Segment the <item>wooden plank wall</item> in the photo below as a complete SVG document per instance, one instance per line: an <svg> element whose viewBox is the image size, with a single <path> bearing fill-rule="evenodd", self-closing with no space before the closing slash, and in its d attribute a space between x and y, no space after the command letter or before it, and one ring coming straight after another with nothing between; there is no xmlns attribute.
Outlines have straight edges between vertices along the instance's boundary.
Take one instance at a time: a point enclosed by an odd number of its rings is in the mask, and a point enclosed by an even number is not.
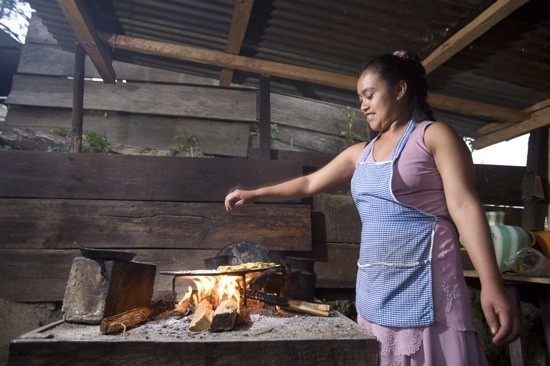
<svg viewBox="0 0 550 366"><path fill-rule="evenodd" d="M107 85L92 79L100 77L87 57L85 70L84 115L84 132L95 132L104 133L112 143L159 149L164 149L173 144L176 135L183 133L198 140L201 151L207 154L219 156L247 157L249 146L258 146L258 136L256 132L257 113L256 108L257 90L243 87L222 88L218 86L218 80L118 62L112 62L118 81L115 85ZM70 127L70 111L74 54L61 49L48 35L39 18L33 16L10 95L5 103L11 107L6 122L7 126L31 127L43 131L48 131L58 127ZM349 145L349 140L342 135L346 131L358 136L366 136L365 125L358 122L349 130L345 107L277 94L271 94L271 114L273 147L299 151L314 151L334 155ZM355 107L355 121L361 121L360 111Z"/></svg>
<svg viewBox="0 0 550 366"><path fill-rule="evenodd" d="M0 152L0 276L3 280L0 284L1 297L8 300L28 302L39 301L57 301L62 300L72 260L79 254L79 247L129 250L138 253L135 260L156 264L159 271L203 268L202 259L215 255L223 247L233 242L243 240L255 242L268 250L281 250L310 251L312 246L311 233L310 206L299 202L261 203L226 213L223 204L224 197L230 189L244 184L259 185L291 178L302 174L302 163L295 161L265 161L244 159L206 158L182 158L91 154L23 152ZM171 289L171 277L157 275L156 291Z"/></svg>
<svg viewBox="0 0 550 366"><path fill-rule="evenodd" d="M265 203L244 207L229 213L224 210L222 202L227 190L245 183L252 187L302 175L303 168L301 160L210 159L29 152L0 152L0 275L5 280L0 285L1 297L15 301L56 301L62 298L72 259L79 254L78 246L130 250L138 253L136 260L157 264L158 270L176 270L202 267L202 259L215 254L224 246L234 241L247 240L257 243L269 250L316 259L317 287L322 288L354 288L360 237L360 222L349 193L317 195L307 202ZM488 210L497 209L495 187L508 187L500 191L503 204L520 206L521 202L521 183L524 167L478 166L482 173L477 178L478 191ZM521 208L506 208L508 224L521 225ZM156 289L169 289L170 278L158 275Z"/></svg>

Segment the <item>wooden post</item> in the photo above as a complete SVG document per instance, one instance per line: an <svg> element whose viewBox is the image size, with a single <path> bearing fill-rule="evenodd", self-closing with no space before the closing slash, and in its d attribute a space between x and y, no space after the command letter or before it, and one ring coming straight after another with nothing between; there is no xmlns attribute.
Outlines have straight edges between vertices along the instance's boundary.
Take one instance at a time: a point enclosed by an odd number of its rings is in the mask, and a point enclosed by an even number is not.
<svg viewBox="0 0 550 366"><path fill-rule="evenodd" d="M73 101L71 121L72 125L70 148L71 153L81 152L82 148L83 115L84 78L85 66L85 52L81 44L77 43L75 46L75 57L73 87Z"/></svg>
<svg viewBox="0 0 550 366"><path fill-rule="evenodd" d="M268 76L261 75L259 81L259 100L258 98L259 106L259 119L260 141L260 159L270 159L271 142L270 125L271 124L270 117L270 81Z"/></svg>
<svg viewBox="0 0 550 366"><path fill-rule="evenodd" d="M522 221L522 227L528 230L537 231L544 229L544 220L548 213L548 160L548 127L544 127L531 131L530 135L526 168L525 174L534 173L541 178L545 197L544 201L528 201L524 202L524 209Z"/></svg>
<svg viewBox="0 0 550 366"><path fill-rule="evenodd" d="M521 366L525 365L525 343L524 338L520 337L508 345L510 356L511 366ZM508 296L512 302L517 308L519 313L521 314L521 305L519 291L519 286L514 284L504 284L505 290Z"/></svg>

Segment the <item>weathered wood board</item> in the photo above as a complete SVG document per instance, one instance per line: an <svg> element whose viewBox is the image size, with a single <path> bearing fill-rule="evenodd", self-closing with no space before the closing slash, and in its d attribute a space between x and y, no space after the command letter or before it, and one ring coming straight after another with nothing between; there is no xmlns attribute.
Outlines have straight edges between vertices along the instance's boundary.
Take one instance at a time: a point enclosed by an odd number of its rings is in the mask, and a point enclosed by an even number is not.
<svg viewBox="0 0 550 366"><path fill-rule="evenodd" d="M483 165L477 164L475 167L475 188L483 204L488 204L508 206L523 206L522 196L521 192L522 186L522 180L525 173L525 167L513 166Z"/></svg>
<svg viewBox="0 0 550 366"><path fill-rule="evenodd" d="M109 142L115 145L119 144L156 149L167 149L173 145L177 145L176 136L181 135L190 138L197 143L197 147L203 154L236 157L248 157L251 122L203 120L199 119L179 117L167 117L152 115L124 114L113 112L85 111L83 117L83 130L84 134L91 132L105 134ZM71 128L71 111L67 109L19 106L11 106L3 129L22 126L49 133L57 128Z"/></svg>
<svg viewBox="0 0 550 366"><path fill-rule="evenodd" d="M80 246L102 248L209 249L220 249L234 241L250 241L272 250L311 250L311 222L309 205L271 204L254 204L227 213L223 203L129 201L110 200L13 199L0 198L0 249L68 249Z"/></svg>
<svg viewBox="0 0 550 366"><path fill-rule="evenodd" d="M21 302L62 301L67 284L73 259L81 254L78 249L64 250L32 250L0 249L0 275L3 280L0 284L0 291L3 299ZM153 264L157 266L157 272L154 288L155 292L171 290L172 276L160 275L159 271L167 271L193 269L204 269L203 259L217 254L218 250L187 250L175 249L169 250L149 249L129 250L137 254L133 261Z"/></svg>
<svg viewBox="0 0 550 366"><path fill-rule="evenodd" d="M126 83L106 84L86 79L84 89L84 109L142 114L200 118L255 122L256 118L256 91L249 89L226 88L185 85L145 83L130 82ZM72 108L72 80L65 78L16 74L13 79L12 90L5 103L9 105L45 106L59 108Z"/></svg>
<svg viewBox="0 0 550 366"><path fill-rule="evenodd" d="M348 131L365 139L367 138L367 125L361 112L357 106L351 106L355 122L352 126L348 127L349 121L345 115L347 108L332 104L315 101L303 98L294 97L273 93L270 98L271 110L271 122L281 126L289 126L306 130L319 132L336 136L343 136L343 131Z"/></svg>
<svg viewBox="0 0 550 366"><path fill-rule="evenodd" d="M100 154L82 154L4 151L0 153L0 197L59 198L134 200L204 202L223 202L226 195L231 189L244 185L251 187L273 183L302 175L302 167L299 161L281 161L217 158L195 158L132 156Z"/></svg>
<svg viewBox="0 0 550 366"><path fill-rule="evenodd" d="M0 276L3 280L0 284L0 291L3 299L22 302L62 301L65 291L73 259L81 254L79 249L68 249L64 250L54 249L0 249ZM355 244L329 243L313 243L313 251L291 252L292 248L287 248L286 252L298 256L308 256L316 259L315 270L317 275L316 288L354 288L355 284L359 246ZM172 290L172 276L159 274L162 271L174 271L198 269L205 269L203 259L214 256L220 251L216 249L200 249L128 248L124 251L138 253L133 261L153 264L157 266L157 275L155 279L155 292Z"/></svg>
<svg viewBox="0 0 550 366"><path fill-rule="evenodd" d="M48 44L25 43L22 48L19 64L18 63L17 73L24 74L62 76L72 76L74 71L74 54L68 51L62 50L60 46ZM177 84L188 84L218 86L219 82L218 80L148 67L116 61L113 61L113 67L118 80L151 82ZM100 76L90 59L86 56L84 77L89 78L100 78Z"/></svg>
<svg viewBox="0 0 550 366"><path fill-rule="evenodd" d="M312 237L314 242L349 243L360 243L361 239L361 222L354 202L350 194L345 194L337 195L331 194L322 194L312 197Z"/></svg>
<svg viewBox="0 0 550 366"><path fill-rule="evenodd" d="M359 245L357 244L314 242L313 247L312 258L316 259L314 270L317 276L316 283L316 288L355 288L357 271L357 261L359 257Z"/></svg>
<svg viewBox="0 0 550 366"><path fill-rule="evenodd" d="M81 255L79 249L68 249L64 250L54 249L0 249L0 278L4 279L0 284L0 291L3 299L22 302L55 301L62 301L67 283L73 259ZM298 256L311 257L315 259L315 272L317 276L316 287L321 288L354 288L355 284L359 249L358 244L328 243L315 242L312 251L292 252L293 248L287 247L285 252ZM196 249L134 248L124 247L126 251L137 253L133 261L155 264L157 268L157 275L155 279L155 292L171 290L172 286L172 276L158 274L162 271L174 271L196 269L204 269L203 259L211 257L218 253L219 249Z"/></svg>
<svg viewBox="0 0 550 366"><path fill-rule="evenodd" d="M348 146L348 141L344 138L340 136L311 131L293 127L279 125L274 135L276 139L282 141L290 146L321 152L328 154L335 155L343 151Z"/></svg>

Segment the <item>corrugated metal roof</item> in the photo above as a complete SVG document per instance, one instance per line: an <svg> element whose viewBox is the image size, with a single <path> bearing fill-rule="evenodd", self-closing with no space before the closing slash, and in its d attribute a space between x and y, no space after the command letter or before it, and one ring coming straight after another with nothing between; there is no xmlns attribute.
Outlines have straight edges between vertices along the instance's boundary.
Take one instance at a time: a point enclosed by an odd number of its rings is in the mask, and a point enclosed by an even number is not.
<svg viewBox="0 0 550 366"><path fill-rule="evenodd" d="M20 42L14 38L9 34L0 28L0 54L19 54L22 46Z"/></svg>
<svg viewBox="0 0 550 366"><path fill-rule="evenodd" d="M447 39L474 19L494 2L489 0L390 0L386 1L364 0L255 0L240 55L351 75L355 75L362 62L372 56L400 49L413 49L421 58L425 58ZM550 98L550 0L531 0L428 75L428 81L432 91L442 94L512 108L524 108ZM96 27L99 31L187 45L220 51L225 50L234 6L233 0L204 1L196 0L148 1L144 0L93 0L86 2ZM355 92L273 77L271 90L347 105L356 105ZM140 54L116 49L112 57L116 60L167 69L219 79L220 67L205 65ZM74 42L74 36L55 0L30 0L31 5L63 48L72 49ZM476 130L489 121L436 110L437 117L448 121L464 135L476 136ZM258 75L236 70L232 83L257 86Z"/></svg>

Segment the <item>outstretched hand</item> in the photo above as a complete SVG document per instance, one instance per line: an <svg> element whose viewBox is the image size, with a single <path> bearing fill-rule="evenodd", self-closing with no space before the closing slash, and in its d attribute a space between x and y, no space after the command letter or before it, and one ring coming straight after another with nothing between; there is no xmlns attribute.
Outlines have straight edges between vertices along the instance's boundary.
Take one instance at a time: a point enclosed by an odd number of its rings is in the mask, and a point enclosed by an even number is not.
<svg viewBox="0 0 550 366"><path fill-rule="evenodd" d="M481 304L486 320L493 335L492 342L498 345L504 345L512 342L518 338L521 334L522 330L521 318L517 309L508 298L504 292L500 291L493 292L481 290Z"/></svg>
<svg viewBox="0 0 550 366"><path fill-rule="evenodd" d="M234 206L249 204L254 202L254 196L251 191L237 189L226 196L225 201L225 207L227 211L231 211Z"/></svg>

